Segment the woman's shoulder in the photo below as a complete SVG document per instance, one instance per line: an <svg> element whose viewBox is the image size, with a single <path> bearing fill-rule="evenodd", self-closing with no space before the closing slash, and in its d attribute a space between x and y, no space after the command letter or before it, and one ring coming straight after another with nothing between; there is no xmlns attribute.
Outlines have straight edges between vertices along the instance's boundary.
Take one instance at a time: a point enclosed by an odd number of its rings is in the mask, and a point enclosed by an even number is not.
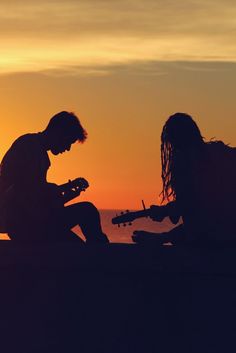
<svg viewBox="0 0 236 353"><path fill-rule="evenodd" d="M222 141L218 140L216 141L210 141L206 143L205 144L206 149L210 152L214 153L232 153L232 154L236 153L236 147L233 147L228 144L226 144Z"/></svg>
<svg viewBox="0 0 236 353"><path fill-rule="evenodd" d="M228 145L226 144L222 141L214 141L206 144L206 145L208 152L209 157L213 164L215 164L223 170L236 170L236 148Z"/></svg>

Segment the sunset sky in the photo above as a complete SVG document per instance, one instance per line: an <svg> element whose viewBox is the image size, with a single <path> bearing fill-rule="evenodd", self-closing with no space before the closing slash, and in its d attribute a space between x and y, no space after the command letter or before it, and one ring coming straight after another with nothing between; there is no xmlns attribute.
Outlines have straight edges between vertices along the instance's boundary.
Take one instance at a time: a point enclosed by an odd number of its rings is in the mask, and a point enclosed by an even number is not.
<svg viewBox="0 0 236 353"><path fill-rule="evenodd" d="M64 109L75 112L88 132L89 138L84 145L74 145L70 153L51 158L52 164L48 177L49 181L63 183L68 179L83 175L90 183L90 188L79 200L91 200L100 208L139 209L143 198L147 206L158 202L158 195L161 190L160 167L160 136L163 125L168 116L178 111L186 112L194 117L206 139L214 137L236 146L236 101L235 97L236 75L236 2L232 0L144 0L108 1L90 0L43 0L39 1L25 0L1 0L0 9L0 159L16 137L25 133L43 130L51 116Z"/></svg>

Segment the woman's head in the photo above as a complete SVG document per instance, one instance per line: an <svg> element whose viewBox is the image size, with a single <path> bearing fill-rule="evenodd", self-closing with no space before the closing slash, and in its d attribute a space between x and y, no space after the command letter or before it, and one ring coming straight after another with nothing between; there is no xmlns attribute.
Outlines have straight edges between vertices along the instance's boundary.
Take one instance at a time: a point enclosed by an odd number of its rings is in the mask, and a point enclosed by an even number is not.
<svg viewBox="0 0 236 353"><path fill-rule="evenodd" d="M161 138L161 142L170 144L172 147L172 149L187 149L198 145L202 143L203 141L200 131L197 125L191 116L185 113L176 113L170 116L166 122L163 128Z"/></svg>
<svg viewBox="0 0 236 353"><path fill-rule="evenodd" d="M168 118L163 128L161 136L161 152L162 174L163 188L162 192L162 196L163 200L167 200L171 197L175 198L176 194L175 193L174 177L173 172L174 167L173 165L175 154L180 151L184 152L198 149L204 143L203 138L197 125L191 116L185 113L176 113Z"/></svg>

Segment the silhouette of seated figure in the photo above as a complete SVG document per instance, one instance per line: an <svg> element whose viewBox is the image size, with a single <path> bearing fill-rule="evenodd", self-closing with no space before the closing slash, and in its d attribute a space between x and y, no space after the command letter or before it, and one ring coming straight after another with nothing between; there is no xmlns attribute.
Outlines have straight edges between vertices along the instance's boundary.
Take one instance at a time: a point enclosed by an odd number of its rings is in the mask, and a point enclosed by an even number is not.
<svg viewBox="0 0 236 353"><path fill-rule="evenodd" d="M75 142L83 143L88 135L75 114L64 111L62 111L51 118L48 125L43 132L26 134L18 138L12 145L5 155L1 163L0 178L0 228L1 232L7 232L11 239L19 241L75 241L83 243L82 239L70 230L75 226L79 225L88 243L104 243L108 242L108 238L102 231L99 212L93 204L89 202L81 202L73 204L69 206L63 206L67 201L79 195L80 189L69 183L61 186L47 182L46 176L50 163L49 157L47 151L51 151L55 155L68 151ZM79 179L84 183L88 183L83 179ZM89 185L83 185L82 189L87 187Z"/></svg>
<svg viewBox="0 0 236 353"><path fill-rule="evenodd" d="M161 139L161 156L163 189L162 198L167 204L163 206L150 206L150 217L155 221L161 222L165 216L169 216L173 223L177 224L181 216L183 222L168 232L162 233L152 233L141 230L134 231L133 240L138 243L151 243L162 244L168 242L175 244L181 243L218 245L227 244L232 244L236 242L236 223L235 210L236 188L236 148L232 148L220 141L213 141L205 142L195 121L188 115L184 113L176 113L168 118L163 128ZM160 218L160 207L165 210Z"/></svg>

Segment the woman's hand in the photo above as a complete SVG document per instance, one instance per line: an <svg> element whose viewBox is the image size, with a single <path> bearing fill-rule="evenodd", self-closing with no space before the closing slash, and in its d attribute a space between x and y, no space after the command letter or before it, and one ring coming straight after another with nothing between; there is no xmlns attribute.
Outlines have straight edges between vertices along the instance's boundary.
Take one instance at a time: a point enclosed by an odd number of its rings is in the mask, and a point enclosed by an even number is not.
<svg viewBox="0 0 236 353"><path fill-rule="evenodd" d="M150 206L150 210L149 217L154 221L161 222L169 214L166 214L166 206L160 206L152 205Z"/></svg>

